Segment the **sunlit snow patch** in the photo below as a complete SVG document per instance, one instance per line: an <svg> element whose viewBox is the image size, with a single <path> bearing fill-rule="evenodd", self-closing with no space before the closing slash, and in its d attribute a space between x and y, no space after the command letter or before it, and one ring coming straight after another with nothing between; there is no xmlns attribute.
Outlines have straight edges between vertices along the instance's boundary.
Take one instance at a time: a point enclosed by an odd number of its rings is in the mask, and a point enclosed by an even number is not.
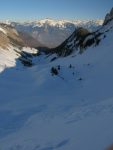
<svg viewBox="0 0 113 150"><path fill-rule="evenodd" d="M22 51L32 54L37 54L38 52L38 50L34 48L27 47L23 47Z"/></svg>
<svg viewBox="0 0 113 150"><path fill-rule="evenodd" d="M4 29L0 27L0 31L4 33L4 34L8 34L7 33Z"/></svg>

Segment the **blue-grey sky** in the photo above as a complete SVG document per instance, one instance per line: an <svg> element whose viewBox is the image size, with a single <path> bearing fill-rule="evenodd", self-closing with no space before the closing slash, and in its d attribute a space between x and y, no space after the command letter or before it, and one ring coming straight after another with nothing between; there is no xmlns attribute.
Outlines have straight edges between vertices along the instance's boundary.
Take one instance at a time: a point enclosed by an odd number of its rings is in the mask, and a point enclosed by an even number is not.
<svg viewBox="0 0 113 150"><path fill-rule="evenodd" d="M6 19L13 20L26 20L33 19L31 20L38 19L48 18L63 19L94 19L98 18L99 19L104 18L105 14L110 11L110 10L113 6L113 0L0 0L0 20Z"/></svg>

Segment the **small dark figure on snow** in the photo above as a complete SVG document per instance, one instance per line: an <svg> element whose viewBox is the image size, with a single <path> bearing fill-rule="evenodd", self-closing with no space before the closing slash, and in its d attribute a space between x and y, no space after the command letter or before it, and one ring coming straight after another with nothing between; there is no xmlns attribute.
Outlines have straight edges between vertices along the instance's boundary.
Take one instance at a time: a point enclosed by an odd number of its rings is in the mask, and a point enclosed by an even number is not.
<svg viewBox="0 0 113 150"><path fill-rule="evenodd" d="M58 66L58 70L62 69L61 68L59 64Z"/></svg>
<svg viewBox="0 0 113 150"><path fill-rule="evenodd" d="M56 68L52 67L51 70L52 77L54 75L58 75L58 70Z"/></svg>
<svg viewBox="0 0 113 150"><path fill-rule="evenodd" d="M72 68L72 65L70 63L69 68Z"/></svg>
<svg viewBox="0 0 113 150"><path fill-rule="evenodd" d="M81 77L77 80L82 81L83 79Z"/></svg>

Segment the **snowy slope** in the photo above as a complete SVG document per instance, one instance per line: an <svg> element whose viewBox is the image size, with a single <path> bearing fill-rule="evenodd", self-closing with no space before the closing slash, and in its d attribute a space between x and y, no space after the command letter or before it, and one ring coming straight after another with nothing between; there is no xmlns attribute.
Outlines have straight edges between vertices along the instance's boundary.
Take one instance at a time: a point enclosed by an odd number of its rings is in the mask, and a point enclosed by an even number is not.
<svg viewBox="0 0 113 150"><path fill-rule="evenodd" d="M71 150L79 149L77 150L103 150L111 144L113 143L113 68L112 70L113 62L113 43L112 45L113 37L113 23L112 21L101 29L102 32L105 32L106 38L102 39L98 46L93 46L89 47L81 54L76 54L76 51L70 56L63 58L59 57L56 61L50 62L50 61L55 55L48 57L42 55L35 59L35 65L31 68L17 68L19 67L7 69L0 74L0 95L1 95L0 102L0 149L3 150ZM60 65L61 69L58 76L51 76L51 67ZM68 67L72 64L72 68Z"/></svg>
<svg viewBox="0 0 113 150"><path fill-rule="evenodd" d="M0 24L0 72L4 71L4 69L16 66L16 65L20 65L22 68L22 64L19 62L21 62L25 65L32 65L32 59L31 61L32 55L33 53L33 55L38 53L39 52L35 49L30 48L28 47L24 47L24 43L20 37L17 31L9 25L4 24Z"/></svg>
<svg viewBox="0 0 113 150"><path fill-rule="evenodd" d="M73 20L75 21L62 20L44 19L45 20L34 21L32 22L30 21L22 23L12 22L7 22L9 23L14 27L20 32L27 33L33 37L38 42L47 47L51 48L55 47L59 45L72 34L75 29L75 28L79 27L83 27L88 29L90 30L94 30L98 28L102 25L103 21L104 20Z"/></svg>

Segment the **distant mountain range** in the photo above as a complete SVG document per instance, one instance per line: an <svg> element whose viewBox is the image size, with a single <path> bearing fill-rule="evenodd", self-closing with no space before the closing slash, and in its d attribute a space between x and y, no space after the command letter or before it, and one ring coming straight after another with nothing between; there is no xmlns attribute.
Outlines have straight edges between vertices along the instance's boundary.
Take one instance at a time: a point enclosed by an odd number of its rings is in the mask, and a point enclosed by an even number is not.
<svg viewBox="0 0 113 150"><path fill-rule="evenodd" d="M85 28L91 31L93 31L97 29L103 24L103 20L76 20L72 21L66 20L61 20L47 19L43 19L45 20L32 21L20 22L22 23L17 22L5 21L5 23L9 24L17 29L18 32L20 33L21 37L28 46L43 47L53 48L58 46L59 45L64 41L73 33L76 28L81 27Z"/></svg>

